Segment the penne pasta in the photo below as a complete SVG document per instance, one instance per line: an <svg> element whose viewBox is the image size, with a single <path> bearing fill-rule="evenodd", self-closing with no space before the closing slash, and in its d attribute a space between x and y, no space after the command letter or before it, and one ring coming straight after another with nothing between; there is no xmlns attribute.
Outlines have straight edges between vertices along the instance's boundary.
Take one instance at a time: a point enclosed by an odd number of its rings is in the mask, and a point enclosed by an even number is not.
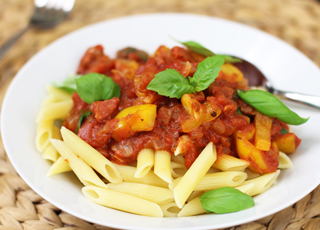
<svg viewBox="0 0 320 230"><path fill-rule="evenodd" d="M173 178L177 178L181 177L185 174L187 170L184 164L179 163L172 161L171 162L171 174Z"/></svg>
<svg viewBox="0 0 320 230"><path fill-rule="evenodd" d="M46 148L43 152L42 156L44 159L49 160L53 162L55 162L59 157L60 156L56 149L50 144L50 145L46 147Z"/></svg>
<svg viewBox="0 0 320 230"><path fill-rule="evenodd" d="M60 156L51 166L48 171L47 176L51 176L57 174L65 172L72 171L71 167L70 166L65 160L64 158Z"/></svg>
<svg viewBox="0 0 320 230"><path fill-rule="evenodd" d="M167 188L165 188L149 185L137 183L127 182L123 182L119 184L115 184L109 183L108 185L109 189L116 191L125 193L151 201L159 204L163 204L168 203L174 200L172 191L171 191Z"/></svg>
<svg viewBox="0 0 320 230"><path fill-rule="evenodd" d="M212 167L208 170L207 174L212 173L220 172L222 171L216 168Z"/></svg>
<svg viewBox="0 0 320 230"><path fill-rule="evenodd" d="M178 183L173 190L175 200L179 208L182 208L185 203L185 202L192 192L197 185L212 165L216 159L216 149L214 145L213 145L211 141L204 149L200 154L186 173L181 179Z"/></svg>
<svg viewBox="0 0 320 230"><path fill-rule="evenodd" d="M179 217L183 217L190 216L198 215L206 213L206 212L205 208L204 210L201 204L200 199L201 198L197 197L187 203L181 210L178 214L177 216Z"/></svg>
<svg viewBox="0 0 320 230"><path fill-rule="evenodd" d="M182 165L185 165L185 162L184 155L176 155L178 156L172 155L171 157L171 161L174 162L178 163Z"/></svg>
<svg viewBox="0 0 320 230"><path fill-rule="evenodd" d="M248 194L248 195L251 194L252 188L254 187L254 183L247 183L249 184L241 185L234 188L237 189L242 192Z"/></svg>
<svg viewBox="0 0 320 230"><path fill-rule="evenodd" d="M187 203L195 198L200 197L203 193L204 195L205 191L193 191L191 195L188 197L187 202Z"/></svg>
<svg viewBox="0 0 320 230"><path fill-rule="evenodd" d="M155 159L154 152L154 150L152 149L144 149L140 151L137 158L137 168L135 173L135 177L140 178L146 175L150 170L153 167Z"/></svg>
<svg viewBox="0 0 320 230"><path fill-rule="evenodd" d="M69 149L68 147L63 141L59 140L51 139L50 141L51 143L61 155L64 159L70 166L74 172L81 182L85 185L93 185L103 187L107 187L107 186L97 175L90 166L86 163Z"/></svg>
<svg viewBox="0 0 320 230"><path fill-rule="evenodd" d="M194 189L196 191L206 191L228 186L229 187L234 187L238 186L243 183L246 179L247 178L247 174L243 172L239 172L237 171L231 172L220 172L207 174L202 178L198 184Z"/></svg>
<svg viewBox="0 0 320 230"><path fill-rule="evenodd" d="M56 102L57 102L55 97L52 95L50 95L46 97L41 104L40 108L45 107L47 105L52 104Z"/></svg>
<svg viewBox="0 0 320 230"><path fill-rule="evenodd" d="M279 163L278 168L281 169L285 169L293 167L293 164L291 160L287 155L288 154L282 153L284 152L279 151Z"/></svg>
<svg viewBox="0 0 320 230"><path fill-rule="evenodd" d="M254 183L254 185L248 195L253 196L260 194L264 192L270 188L280 174L280 170L277 170L276 172L263 175L253 179L245 181L242 185L246 185L249 184Z"/></svg>
<svg viewBox="0 0 320 230"><path fill-rule="evenodd" d="M63 139L68 146L72 151L78 155L88 164L92 167L110 182L115 183L121 183L122 179L120 174L113 163L92 147L75 134L69 130L62 126L61 132Z"/></svg>
<svg viewBox="0 0 320 230"><path fill-rule="evenodd" d="M174 189L180 181L181 181L182 177L180 177L175 179L172 181L173 182L169 184L169 188L172 192Z"/></svg>
<svg viewBox="0 0 320 230"><path fill-rule="evenodd" d="M217 159L213 165L213 167L219 169L223 171L244 171L250 164L249 162L232 156L225 154L219 154L217 157Z"/></svg>
<svg viewBox="0 0 320 230"><path fill-rule="evenodd" d="M165 217L176 217L181 210L181 208L179 208L175 202L171 202L169 203L160 205L161 210L162 210L164 218Z"/></svg>
<svg viewBox="0 0 320 230"><path fill-rule="evenodd" d="M134 175L136 171L136 167L130 166L119 165L115 165L117 169L120 173L122 177L123 181L130 182L145 184L152 185L165 188L168 188L168 183L164 181L156 175L155 176L154 172L150 171L143 177L139 178L136 178Z"/></svg>
<svg viewBox="0 0 320 230"><path fill-rule="evenodd" d="M60 156L56 149L55 149L50 143L43 152L42 157L45 159L50 160L54 162L60 157ZM60 133L60 129L58 127L54 126L53 127L52 138L61 140L62 138Z"/></svg>
<svg viewBox="0 0 320 230"><path fill-rule="evenodd" d="M53 97L55 101L63 101L70 100L72 98L72 94L69 93L63 90L53 86L49 85L48 86L47 84L46 89L49 95Z"/></svg>
<svg viewBox="0 0 320 230"><path fill-rule="evenodd" d="M170 166L171 158L171 154L167 151L162 150L160 151L155 151L155 156L154 173L163 180L167 182L167 183L171 183L172 182L171 169L171 164Z"/></svg>
<svg viewBox="0 0 320 230"><path fill-rule="evenodd" d="M54 121L53 119L51 120L47 120L41 121L38 123L36 137L36 143L37 149L41 152L43 152L47 146L48 147L50 144L50 143L49 139L53 137L53 127Z"/></svg>
<svg viewBox="0 0 320 230"><path fill-rule="evenodd" d="M163 217L163 213L159 205L153 202L143 199L127 194L99 187L93 186L87 186L82 188L82 192L86 198L96 203L107 207L116 209L132 213L146 216L159 217Z"/></svg>
<svg viewBox="0 0 320 230"><path fill-rule="evenodd" d="M253 179L258 177L262 175L258 173L251 170L252 169L247 168L245 171L245 173L246 173L248 177L247 176L247 180Z"/></svg>
<svg viewBox="0 0 320 230"><path fill-rule="evenodd" d="M46 120L63 119L65 119L71 109L73 105L73 102L70 98L69 100L47 104L40 108L40 110L37 116L36 121L38 122Z"/></svg>

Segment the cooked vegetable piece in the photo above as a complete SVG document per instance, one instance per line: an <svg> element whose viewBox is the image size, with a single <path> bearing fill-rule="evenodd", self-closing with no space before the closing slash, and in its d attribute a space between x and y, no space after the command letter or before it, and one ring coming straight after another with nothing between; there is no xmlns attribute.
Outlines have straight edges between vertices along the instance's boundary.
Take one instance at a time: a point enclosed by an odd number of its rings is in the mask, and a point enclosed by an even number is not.
<svg viewBox="0 0 320 230"><path fill-rule="evenodd" d="M206 101L202 104L196 100L194 95L192 94L184 94L181 99L181 102L183 106L190 116L182 120L181 124L183 133L184 132L189 132L193 130L198 127L205 122L208 122L213 120L220 115L221 111L220 107L216 104L210 101Z"/></svg>
<svg viewBox="0 0 320 230"><path fill-rule="evenodd" d="M271 132L272 122L272 118L258 112L257 112L255 116L255 118L254 122L256 130L255 135L255 139L254 144L256 148L260 150L267 151L270 149L271 141Z"/></svg>
<svg viewBox="0 0 320 230"><path fill-rule="evenodd" d="M119 120L115 129L113 130L112 135L113 138L118 141L122 139L127 138L133 135L137 132L145 131L149 131L153 130L154 125L156 117L156 110L157 106L153 104L145 104L143 105L137 105L129 107L121 111L115 118Z"/></svg>
<svg viewBox="0 0 320 230"><path fill-rule="evenodd" d="M199 121L203 114L203 109L201 103L198 101L196 99L194 95L195 94L184 94L181 98L181 102L185 110L197 121Z"/></svg>
<svg viewBox="0 0 320 230"><path fill-rule="evenodd" d="M240 158L248 161L251 165L249 168L259 173L268 173L275 172L279 163L279 151L275 142L272 142L271 146L269 151L262 151L258 149L252 144L249 142L245 135L240 132L242 131L236 131L234 135L235 135L236 145L237 152Z"/></svg>
<svg viewBox="0 0 320 230"><path fill-rule="evenodd" d="M280 151L281 151L287 154L294 153L296 150L301 141L294 133L287 133L275 139L275 141Z"/></svg>
<svg viewBox="0 0 320 230"><path fill-rule="evenodd" d="M224 63L221 68L221 73L220 71L219 76L224 76L222 77L228 81L233 82L240 82L244 80L244 78L242 72L235 66L229 63Z"/></svg>

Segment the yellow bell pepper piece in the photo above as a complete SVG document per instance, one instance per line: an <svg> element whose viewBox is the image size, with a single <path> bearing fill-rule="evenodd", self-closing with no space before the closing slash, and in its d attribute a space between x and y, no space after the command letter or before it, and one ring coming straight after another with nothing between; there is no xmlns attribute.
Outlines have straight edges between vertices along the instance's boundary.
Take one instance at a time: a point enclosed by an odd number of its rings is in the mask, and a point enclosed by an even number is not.
<svg viewBox="0 0 320 230"><path fill-rule="evenodd" d="M183 106L186 111L190 116L186 119L182 121L181 126L182 124L182 131L185 132L189 132L198 127L205 122L208 122L213 120L221 114L221 110L219 106L215 104L208 101L206 101L202 104L195 98L194 94L184 94L181 98L181 102Z"/></svg>
<svg viewBox="0 0 320 230"><path fill-rule="evenodd" d="M137 105L126 108L119 112L115 118L119 120L116 127L113 131L112 136L114 139L118 141L124 138L128 138L138 132L145 131L149 131L153 130L155 122L156 116L156 110L157 106L153 104L146 104L142 105Z"/></svg>
<svg viewBox="0 0 320 230"><path fill-rule="evenodd" d="M244 80L242 72L236 67L233 65L229 63L226 63L222 65L221 70L219 74L219 76L223 77L225 79L230 82L240 82Z"/></svg>
<svg viewBox="0 0 320 230"><path fill-rule="evenodd" d="M276 139L275 140L276 143L280 151L281 151L287 154L294 153L296 150L296 138L295 134L291 133L286 133L288 134L285 134Z"/></svg>
<svg viewBox="0 0 320 230"><path fill-rule="evenodd" d="M272 118L258 112L257 112L255 116L254 125L255 123L256 130L255 135L255 139L254 144L257 149L265 151L269 151L270 150L271 140L271 132L272 122Z"/></svg>
<svg viewBox="0 0 320 230"><path fill-rule="evenodd" d="M262 151L258 149L252 144L247 140L246 135L242 134L241 131L235 131L234 136L235 136L236 146L237 152L241 160L242 159L248 161L251 165L249 168L259 173L268 173L273 172L277 170L278 162L279 151L275 142L272 143L270 151Z"/></svg>
<svg viewBox="0 0 320 230"><path fill-rule="evenodd" d="M203 109L201 103L197 101L194 95L195 94L184 94L181 98L181 102L185 110L197 121L199 121L203 113Z"/></svg>

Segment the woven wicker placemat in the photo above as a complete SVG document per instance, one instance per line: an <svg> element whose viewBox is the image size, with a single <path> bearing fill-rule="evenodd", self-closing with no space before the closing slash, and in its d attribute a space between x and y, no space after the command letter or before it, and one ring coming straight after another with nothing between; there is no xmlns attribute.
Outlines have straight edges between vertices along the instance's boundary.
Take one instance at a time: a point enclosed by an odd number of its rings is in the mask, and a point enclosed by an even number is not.
<svg viewBox="0 0 320 230"><path fill-rule="evenodd" d="M71 31L92 23L104 20L128 15L159 12L183 12L207 15L233 20L258 28L276 36L294 46L305 54L320 67L320 2L312 0L172 0L76 0L75 7L67 20L55 28L45 31L30 30L11 49L0 63L0 106L6 90L12 78L28 59L48 44ZM60 210L37 195L17 174L7 157L0 137L0 229L65 229L111 229L82 221ZM304 198L292 206L280 212L260 220L239 226L229 228L240 230L282 229L289 230L303 229L308 230L320 229L320 186ZM26 25L33 8L33 0L0 0L0 47L8 39Z"/></svg>

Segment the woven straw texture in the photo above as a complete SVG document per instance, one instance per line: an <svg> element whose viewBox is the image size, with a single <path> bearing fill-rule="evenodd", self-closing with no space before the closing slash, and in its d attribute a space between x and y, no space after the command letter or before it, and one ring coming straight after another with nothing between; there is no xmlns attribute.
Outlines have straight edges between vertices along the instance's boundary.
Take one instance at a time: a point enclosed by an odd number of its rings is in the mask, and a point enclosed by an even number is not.
<svg viewBox="0 0 320 230"><path fill-rule="evenodd" d="M316 0L107 0L77 0L73 10L68 19L58 26L47 31L32 30L26 33L15 45L0 62L0 106L6 90L12 79L17 72L30 57L47 45L58 38L74 30L89 24L104 20L128 15L159 12L183 12L215 16L243 23L263 30L285 41L300 50L320 67L320 2ZM82 229L111 229L86 222L70 215L53 206L38 195L18 176L7 157L0 137L0 230L24 229L41 230L57 229L61 230ZM266 229L289 230L303 229L308 230L320 229L320 186L312 192L295 204L280 212L260 220L242 225L228 228L234 230L262 230ZM33 9L33 0L0 0L0 46L13 35L26 26Z"/></svg>

